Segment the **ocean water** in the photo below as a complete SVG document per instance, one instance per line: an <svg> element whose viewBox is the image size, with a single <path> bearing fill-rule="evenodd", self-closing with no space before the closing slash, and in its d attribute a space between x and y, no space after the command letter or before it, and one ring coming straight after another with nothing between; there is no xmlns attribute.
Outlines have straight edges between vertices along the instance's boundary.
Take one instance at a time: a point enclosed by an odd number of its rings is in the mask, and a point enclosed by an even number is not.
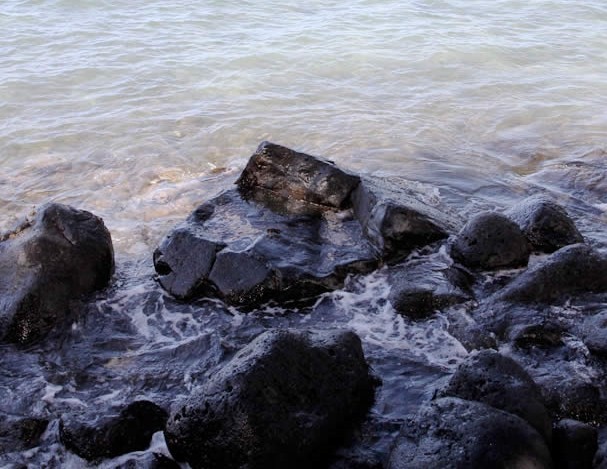
<svg viewBox="0 0 607 469"><path fill-rule="evenodd" d="M386 302L385 271L351 280L345 289L322 297L311 312L268 310L248 315L209 301L183 306L164 294L154 281L151 254L161 238L196 206L232 184L260 141L268 140L331 159L344 168L366 174L394 175L414 179L467 215L481 209L502 209L529 193L546 192L567 207L590 244L606 248L607 196L607 4L603 1L538 0L531 2L511 0L388 0L310 1L299 7L276 1L244 1L4 0L0 12L0 231L11 227L34 207L48 201L67 203L102 216L113 237L118 269L111 286L72 326L69 337L24 352L2 347L4 374L0 378L1 413L43 416L51 421L39 447L0 457L0 464L28 464L32 467L84 467L85 463L58 444L58 420L62 414L124 404L136 398L149 398L168 406L175 396L185 395L234 350L268 327L352 328L361 336L368 359L384 382L373 410L375 418L396 421L432 392L468 353L448 332L446 319L439 314L427 322L413 323L400 316ZM160 435L155 435L154 450L167 453ZM379 448L388 447L390 434L382 435ZM117 467L124 458L102 467Z"/></svg>

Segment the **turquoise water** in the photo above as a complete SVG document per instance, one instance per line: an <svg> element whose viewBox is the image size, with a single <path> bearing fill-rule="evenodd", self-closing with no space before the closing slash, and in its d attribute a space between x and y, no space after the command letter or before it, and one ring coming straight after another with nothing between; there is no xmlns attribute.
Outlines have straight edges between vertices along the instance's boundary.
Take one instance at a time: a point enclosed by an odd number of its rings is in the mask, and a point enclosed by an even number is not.
<svg viewBox="0 0 607 469"><path fill-rule="evenodd" d="M511 187L546 163L605 149L607 140L607 4L602 1L392 1L388 0L312 1L301 7L273 1L142 2L66 0L6 0L0 12L0 201L4 228L39 202L51 200L69 203L101 214L113 233L119 255L148 252L164 232L202 200L232 180L261 140L268 139L314 154L323 155L360 172L398 174L427 182L468 200L483 196L483 187L497 187L489 204L503 203L500 187Z"/></svg>

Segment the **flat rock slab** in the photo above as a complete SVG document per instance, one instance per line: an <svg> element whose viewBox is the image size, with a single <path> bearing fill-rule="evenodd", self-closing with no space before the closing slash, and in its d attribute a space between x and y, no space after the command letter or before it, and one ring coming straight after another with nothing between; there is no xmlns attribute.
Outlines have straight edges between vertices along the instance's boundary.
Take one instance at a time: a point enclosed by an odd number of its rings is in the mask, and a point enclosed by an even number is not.
<svg viewBox="0 0 607 469"><path fill-rule="evenodd" d="M414 417L406 421L396 440L387 465L387 469L432 468L508 468L519 467L543 469L553 467L549 450L540 434L523 420L516 416L481 403L449 397L436 400L424 405Z"/></svg>
<svg viewBox="0 0 607 469"><path fill-rule="evenodd" d="M372 403L374 391L374 382L364 357L359 337L351 332L317 332L286 330L273 330L262 334L235 355L233 359L183 402L174 405L164 434L171 454L178 460L187 461L192 468L217 468L324 467L331 453L342 438L358 424Z"/></svg>
<svg viewBox="0 0 607 469"><path fill-rule="evenodd" d="M89 212L54 203L42 206L18 229L0 238L0 340L25 344L39 340L68 315L69 302L107 286L114 269L114 258L111 237L102 220Z"/></svg>

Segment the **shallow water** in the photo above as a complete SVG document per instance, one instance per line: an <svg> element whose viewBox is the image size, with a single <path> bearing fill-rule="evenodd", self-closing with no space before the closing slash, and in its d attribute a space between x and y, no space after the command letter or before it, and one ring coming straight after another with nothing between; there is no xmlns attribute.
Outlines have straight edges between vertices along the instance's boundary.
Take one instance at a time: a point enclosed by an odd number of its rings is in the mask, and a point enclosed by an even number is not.
<svg viewBox="0 0 607 469"><path fill-rule="evenodd" d="M432 196L439 195L466 215L482 208L503 208L527 194L545 190L569 209L589 242L607 248L607 51L604 40L607 6L602 0L474 1L452 0L418 1L367 0L308 2L304 7L252 0L232 5L219 1L128 2L117 0L5 0L0 13L0 229L7 229L36 205L49 201L68 203L101 215L112 234L119 267L112 286L73 326L71 336L25 353L7 350L2 366L11 370L0 381L5 412L46 414L53 420L40 449L7 456L6 461L79 467L83 463L56 444L57 418L62 412L126 402L141 396L167 403L173 395L185 394L214 367L266 327L354 328L361 336L371 363L384 382L373 412L382 418L396 420L433 390L467 353L446 331L446 320L439 315L427 323L409 323L379 299L386 288L382 272L351 281L349 287L322 298L312 312L263 311L249 316L210 302L185 307L163 294L152 280L151 253L163 235L200 203L232 183L259 142L266 139L334 160L341 166L361 173L399 175L422 182Z"/></svg>

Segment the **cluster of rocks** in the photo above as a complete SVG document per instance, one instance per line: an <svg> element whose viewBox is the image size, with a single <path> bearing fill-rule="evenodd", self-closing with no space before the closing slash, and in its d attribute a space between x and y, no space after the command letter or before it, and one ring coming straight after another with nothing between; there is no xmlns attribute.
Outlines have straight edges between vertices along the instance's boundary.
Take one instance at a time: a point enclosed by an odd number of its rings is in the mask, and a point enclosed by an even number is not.
<svg viewBox="0 0 607 469"><path fill-rule="evenodd" d="M532 196L505 212L481 212L465 223L459 215L405 180L363 177L341 170L334 163L266 142L258 147L237 182L235 187L204 203L163 239L153 256L158 282L168 293L185 302L210 295L238 308L253 309L267 303L307 303L322 293L341 288L347 275L366 273L386 265L391 289L388 299L396 312L418 322L441 310L450 320L450 331L468 350L487 349L471 354L442 389L414 415L408 416L384 463L387 468L424 467L589 467L603 463L607 448L599 447L597 429L607 424L604 359L607 354L607 311L586 317L561 314L554 308L582 295L607 293L607 256L588 245L564 209L543 195ZM87 460L95 461L147 448L154 432L163 431L171 456L194 467L319 467L329 464L334 451L362 421L373 402L377 381L371 374L358 337L353 333L285 330L266 331L241 350L188 397L174 403L169 411L149 401L135 401L113 416L67 415L61 419L59 435L64 446ZM27 346L70 324L83 300L108 285L115 266L111 238L101 219L90 213L54 203L42 207L16 230L0 238L0 342ZM34 445L49 421L0 416L0 443ZM175 462L158 453L150 466L169 467Z"/></svg>

